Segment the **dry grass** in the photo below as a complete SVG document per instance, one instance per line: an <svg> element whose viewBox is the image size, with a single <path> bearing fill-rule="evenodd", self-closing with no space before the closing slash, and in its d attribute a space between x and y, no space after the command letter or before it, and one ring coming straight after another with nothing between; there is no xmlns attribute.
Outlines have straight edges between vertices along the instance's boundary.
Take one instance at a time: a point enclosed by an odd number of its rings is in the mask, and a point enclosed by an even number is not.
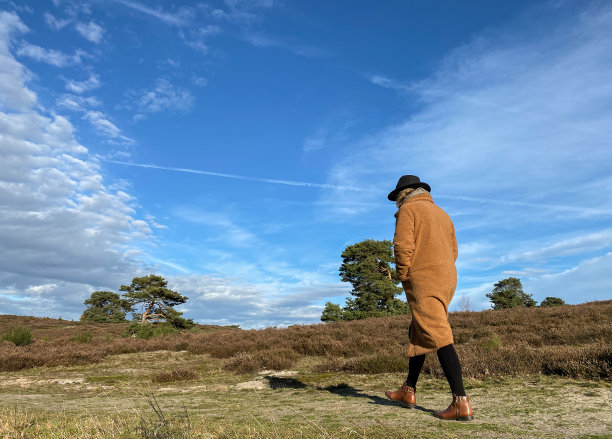
<svg viewBox="0 0 612 439"><path fill-rule="evenodd" d="M164 350L175 351L186 350L193 354L208 354L215 358L226 359L224 369L244 373L267 369L289 369L298 359L308 357L325 358L313 366L317 372L340 371L351 373L373 373L406 371L409 316L382 317L346 322L254 330L200 326L197 330L144 340L119 337L126 324L86 324L28 317L2 316L0 322L0 335L11 326L29 327L35 339L29 346L18 347L6 342L0 345L0 371L12 371L39 366L74 365L100 362L106 355ZM455 337L455 343L466 377L477 377L544 373L579 378L611 380L612 376L612 300L576 305L569 305L551 308L519 308L495 311L452 313L450 319ZM443 375L434 355L428 355L423 371L438 377ZM91 343L75 343L75 333L92 333Z"/></svg>

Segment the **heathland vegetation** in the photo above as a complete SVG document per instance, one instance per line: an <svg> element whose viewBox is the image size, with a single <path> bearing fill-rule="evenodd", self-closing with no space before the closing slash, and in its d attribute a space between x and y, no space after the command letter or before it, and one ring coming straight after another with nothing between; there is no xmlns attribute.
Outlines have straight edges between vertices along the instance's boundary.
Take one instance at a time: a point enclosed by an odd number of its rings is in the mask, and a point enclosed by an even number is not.
<svg viewBox="0 0 612 439"><path fill-rule="evenodd" d="M234 327L197 325L190 329L156 332L139 337L135 334L125 337L128 323L116 324L91 323L18 316L1 316L0 333L6 339L0 343L0 371L14 371L41 366L79 365L99 362L108 355L127 353L161 351L187 351L196 355L207 355L223 360L223 369L240 373L289 369L300 359L311 357L312 370L318 372L367 373L404 372L407 367L406 351L410 319L409 314L331 323L256 330L244 330ZM612 300L574 305L550 307L515 308L474 312L454 312L449 318L466 377L480 377L538 373L571 377L610 380L612 375ZM434 376L442 376L435 357L427 358L424 371ZM10 341L10 334L31 333L31 343L21 346Z"/></svg>
<svg viewBox="0 0 612 439"><path fill-rule="evenodd" d="M167 325L139 324L152 332L127 335L129 323L94 323L19 316L0 316L0 398L0 438L130 439L271 438L412 438L469 437L482 438L519 437L611 437L607 404L612 394L612 300L584 304L450 313L456 346L464 368L466 388L472 399L476 417L471 423L443 422L431 416L431 410L448 406L448 387L434 355L428 355L419 385L418 409L409 411L383 398L385 390L395 388L405 377L409 314L293 327L247 330L231 327L196 325L189 329L168 329Z"/></svg>

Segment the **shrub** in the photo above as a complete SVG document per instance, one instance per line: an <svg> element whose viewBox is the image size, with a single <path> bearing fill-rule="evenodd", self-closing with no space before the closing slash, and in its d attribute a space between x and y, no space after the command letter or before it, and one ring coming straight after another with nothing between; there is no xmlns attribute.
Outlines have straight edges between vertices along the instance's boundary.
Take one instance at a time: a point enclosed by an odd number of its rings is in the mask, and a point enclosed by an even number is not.
<svg viewBox="0 0 612 439"><path fill-rule="evenodd" d="M547 297L540 303L539 307L548 307L561 306L566 304L563 299L555 297Z"/></svg>
<svg viewBox="0 0 612 439"><path fill-rule="evenodd" d="M91 342L93 338L93 334L91 332L87 331L86 332L82 332L75 334L71 341L74 341L80 343L89 343Z"/></svg>
<svg viewBox="0 0 612 439"><path fill-rule="evenodd" d="M198 374L194 370L186 368L181 368L170 371L166 371L156 374L152 379L153 382L163 383L167 382L184 381L196 379L198 378Z"/></svg>
<svg viewBox="0 0 612 439"><path fill-rule="evenodd" d="M128 337L133 336L140 339L150 339L151 337L164 336L174 334L179 332L179 330L171 325L166 323L159 323L155 324L145 323L144 324L137 321L132 321L123 332L123 337Z"/></svg>
<svg viewBox="0 0 612 439"><path fill-rule="evenodd" d="M612 347L608 346L596 346L578 349L572 348L566 348L561 351L558 351L549 356L543 361L542 368L542 373L549 375L558 375L576 378L599 379L610 379L612 376Z"/></svg>
<svg viewBox="0 0 612 439"><path fill-rule="evenodd" d="M283 370L292 367L299 356L295 351L289 349L279 348L275 349L265 350L254 353L239 352L228 360L224 366L224 369L240 373L252 373L263 370Z"/></svg>
<svg viewBox="0 0 612 439"><path fill-rule="evenodd" d="M2 336L2 340L9 341L13 343L17 346L25 346L31 343L33 337L29 329L22 327L14 327L10 326L8 333Z"/></svg>
<svg viewBox="0 0 612 439"><path fill-rule="evenodd" d="M181 342L174 345L173 350L178 352L179 351L184 351L188 349L189 345L189 343L185 342Z"/></svg>
<svg viewBox="0 0 612 439"><path fill-rule="evenodd" d="M491 338L484 341L481 345L485 350L499 350L502 344L501 340L500 339L496 333L494 332Z"/></svg>

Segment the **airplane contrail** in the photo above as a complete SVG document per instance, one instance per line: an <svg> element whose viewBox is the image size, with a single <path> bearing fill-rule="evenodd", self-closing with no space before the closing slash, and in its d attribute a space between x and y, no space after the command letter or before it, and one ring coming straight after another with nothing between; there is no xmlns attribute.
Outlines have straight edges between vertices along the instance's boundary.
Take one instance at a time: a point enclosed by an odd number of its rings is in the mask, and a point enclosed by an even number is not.
<svg viewBox="0 0 612 439"><path fill-rule="evenodd" d="M244 180L287 185L291 186L308 187L327 189L365 192L363 188L328 184L305 182L277 179L252 177L234 174L222 173L189 168L173 167L113 160L97 157L102 161L122 165L136 167L189 173ZM498 204L499 205L568 211L585 214L606 215L612 215L612 210L571 206L523 202L518 201L502 200L454 195L434 194L434 197L450 200L457 200L478 203Z"/></svg>
<svg viewBox="0 0 612 439"><path fill-rule="evenodd" d="M305 182L278 179L262 178L215 172L196 169L163 166L148 164L129 162L99 158L101 160L106 162L128 166L163 170L213 176L260 182L279 184L294 186L308 187L339 190L361 191L361 189L355 187L351 187L328 184Z"/></svg>

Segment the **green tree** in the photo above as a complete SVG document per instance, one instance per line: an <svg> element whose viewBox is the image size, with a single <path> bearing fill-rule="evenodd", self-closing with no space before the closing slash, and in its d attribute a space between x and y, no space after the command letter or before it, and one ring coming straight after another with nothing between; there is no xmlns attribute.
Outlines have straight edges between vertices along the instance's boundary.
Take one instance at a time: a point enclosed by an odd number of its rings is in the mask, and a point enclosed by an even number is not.
<svg viewBox="0 0 612 439"><path fill-rule="evenodd" d="M325 303L325 308L321 316L321 320L325 322L332 322L342 320L342 316L343 312L342 308L338 305L330 302Z"/></svg>
<svg viewBox="0 0 612 439"><path fill-rule="evenodd" d="M566 305L566 304L563 299L555 297L547 297L540 303L539 307L550 307Z"/></svg>
<svg viewBox="0 0 612 439"><path fill-rule="evenodd" d="M129 301L123 299L116 293L108 291L94 291L89 298L85 300L84 304L88 306L83 313L80 319L82 321L89 322L112 323L120 323L126 321L126 313L131 311L132 307Z"/></svg>
<svg viewBox="0 0 612 439"><path fill-rule="evenodd" d="M135 319L140 319L141 323L165 321L175 327L180 328L188 328L194 325L192 320L181 317L182 313L175 310L173 307L185 303L189 298L167 288L167 282L163 277L153 274L152 275L141 277L135 277L132 281L131 285L121 285L120 290L127 292L122 296L133 306L141 306L143 313L134 314Z"/></svg>
<svg viewBox="0 0 612 439"><path fill-rule="evenodd" d="M409 307L405 302L394 297L403 292L402 288L398 286L399 282L395 270L391 265L394 261L392 244L389 240L380 241L370 239L348 246L342 253L343 262L339 269L342 281L351 283L353 287L350 293L353 297L346 299L346 306L342 308L328 302L321 317L323 321L350 320L368 317L409 313Z"/></svg>
<svg viewBox="0 0 612 439"><path fill-rule="evenodd" d="M497 282L494 286L493 291L485 296L490 299L493 309L497 310L522 306L523 307L532 307L536 306L536 301L528 294L523 291L520 279L514 277L510 277Z"/></svg>

